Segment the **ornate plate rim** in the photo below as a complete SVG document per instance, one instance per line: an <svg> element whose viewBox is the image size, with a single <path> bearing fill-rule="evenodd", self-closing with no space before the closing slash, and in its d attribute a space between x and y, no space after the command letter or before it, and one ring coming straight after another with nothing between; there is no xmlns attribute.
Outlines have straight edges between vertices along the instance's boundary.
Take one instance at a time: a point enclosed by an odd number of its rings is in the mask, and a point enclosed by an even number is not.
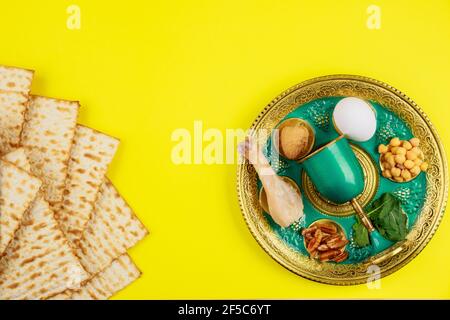
<svg viewBox="0 0 450 320"><path fill-rule="evenodd" d="M382 278L398 270L415 258L427 245L435 233L444 215L448 196L448 187L449 181L446 155L441 141L436 130L428 117L414 101L397 89L381 81L367 77L357 75L337 74L317 77L302 82L291 87L280 94L269 103L259 114L252 124L251 129L256 129L268 114L280 103L298 90L305 90L310 86L331 81L352 81L377 87L386 91L400 99L415 111L425 123L432 135L442 163L439 167L439 172L443 180L438 196L438 207L435 211L435 215L431 220L431 225L425 233L419 234L417 239L413 237L417 234L416 225L408 235L408 239L395 245L376 256L368 263L351 264L350 277L340 277L327 270L328 276L323 274L323 268L315 265L312 271L303 269L297 265L292 259L286 259L283 254L287 254L292 257L301 255L284 244L283 253L273 243L277 242L282 243L273 232L267 234L261 233L261 226L256 225L251 218L252 213L250 208L246 206L247 200L244 196L245 185L242 181L245 169L250 165L245 161L237 165L237 191L240 208L246 223L252 235L265 252L282 266L294 273L310 280L332 285L353 285L365 283L370 276L365 272L370 264L375 263L381 258L380 268ZM399 254L402 250L408 252L406 256L399 258ZM419 221L424 219L422 211ZM295 107L301 104L294 101ZM427 188L427 202L429 197ZM336 266L337 270L343 266ZM256 178L254 184L256 185Z"/></svg>

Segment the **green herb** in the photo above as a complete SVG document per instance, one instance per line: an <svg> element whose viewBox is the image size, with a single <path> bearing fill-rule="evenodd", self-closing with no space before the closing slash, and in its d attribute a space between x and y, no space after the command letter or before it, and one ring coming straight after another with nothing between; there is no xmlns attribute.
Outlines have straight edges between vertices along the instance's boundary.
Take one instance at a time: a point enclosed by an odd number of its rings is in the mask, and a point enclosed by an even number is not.
<svg viewBox="0 0 450 320"><path fill-rule="evenodd" d="M371 204L367 209L368 215L382 236L393 242L405 239L407 232L407 216L402 210L400 201L390 193L385 193L378 199Z"/></svg>
<svg viewBox="0 0 450 320"><path fill-rule="evenodd" d="M387 239L394 242L405 239L407 232L407 216L402 210L400 201L390 193L385 193L378 199L373 202L370 206L365 209L368 216L381 235ZM353 234L355 242L358 246L363 247L369 244L369 234L359 219L357 221L353 226Z"/></svg>
<svg viewBox="0 0 450 320"><path fill-rule="evenodd" d="M369 245L370 243L368 231L360 221L358 218L358 221L352 226L353 232L353 238L355 242L359 247L363 247Z"/></svg>

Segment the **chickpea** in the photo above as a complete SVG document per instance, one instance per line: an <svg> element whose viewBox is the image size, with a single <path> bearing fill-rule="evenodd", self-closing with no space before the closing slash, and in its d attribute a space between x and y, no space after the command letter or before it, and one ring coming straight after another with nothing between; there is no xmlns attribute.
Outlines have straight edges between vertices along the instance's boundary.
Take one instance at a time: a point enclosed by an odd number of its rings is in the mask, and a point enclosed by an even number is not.
<svg viewBox="0 0 450 320"><path fill-rule="evenodd" d="M388 162L393 168L395 165L395 160L393 155L389 155L391 156L385 156L386 162Z"/></svg>
<svg viewBox="0 0 450 320"><path fill-rule="evenodd" d="M406 169L410 169L414 167L415 164L414 163L412 160L406 160L403 165L404 165L404 166Z"/></svg>
<svg viewBox="0 0 450 320"><path fill-rule="evenodd" d="M409 141L413 147L418 147L420 143L420 140L417 138L415 137L409 140Z"/></svg>
<svg viewBox="0 0 450 320"><path fill-rule="evenodd" d="M406 181L411 179L411 174L409 170L405 169L403 170L402 171L401 175L405 180Z"/></svg>
<svg viewBox="0 0 450 320"><path fill-rule="evenodd" d="M378 147L378 151L380 154L384 154L385 153L388 151L388 147L386 145L382 144L381 143Z"/></svg>
<svg viewBox="0 0 450 320"><path fill-rule="evenodd" d="M415 153L419 156L419 155L423 153L421 152L420 148L416 147L413 147L410 151L414 152Z"/></svg>
<svg viewBox="0 0 450 320"><path fill-rule="evenodd" d="M399 144L401 143L399 138L397 137L393 138L390 141L390 145L394 147L401 145Z"/></svg>
<svg viewBox="0 0 450 320"><path fill-rule="evenodd" d="M397 156L396 154L394 158L396 163L399 164L403 164L406 160L406 159L405 155L401 154L398 154Z"/></svg>
<svg viewBox="0 0 450 320"><path fill-rule="evenodd" d="M401 147L397 147L394 153L394 154L399 155L406 155L407 151L405 148Z"/></svg>
<svg viewBox="0 0 450 320"><path fill-rule="evenodd" d="M413 148L412 144L408 141L403 141L402 145L404 149L409 150Z"/></svg>
<svg viewBox="0 0 450 320"><path fill-rule="evenodd" d="M424 161L424 155L419 147L420 141L418 138L414 137L409 140L401 140L397 136L391 139L387 145L381 143L378 147L378 151L380 155L380 162L382 170L381 174L384 177L399 182L409 181L414 177L420 174L421 171L426 171L428 168L428 163Z"/></svg>
<svg viewBox="0 0 450 320"><path fill-rule="evenodd" d="M394 177L399 177L401 174L401 170L398 168L393 167L391 170L391 175Z"/></svg>
<svg viewBox="0 0 450 320"><path fill-rule="evenodd" d="M407 150L406 157L409 160L414 160L418 158L418 157L417 153L411 150L409 150L408 152Z"/></svg>
<svg viewBox="0 0 450 320"><path fill-rule="evenodd" d="M428 168L428 164L427 162L423 162L420 166L421 171L426 171Z"/></svg>
<svg viewBox="0 0 450 320"><path fill-rule="evenodd" d="M411 170L410 168L410 171L413 177L417 176L420 172L421 171L419 166L415 165Z"/></svg>
<svg viewBox="0 0 450 320"><path fill-rule="evenodd" d="M392 175L390 171L388 170L383 170L382 173L383 177L388 178L392 178Z"/></svg>

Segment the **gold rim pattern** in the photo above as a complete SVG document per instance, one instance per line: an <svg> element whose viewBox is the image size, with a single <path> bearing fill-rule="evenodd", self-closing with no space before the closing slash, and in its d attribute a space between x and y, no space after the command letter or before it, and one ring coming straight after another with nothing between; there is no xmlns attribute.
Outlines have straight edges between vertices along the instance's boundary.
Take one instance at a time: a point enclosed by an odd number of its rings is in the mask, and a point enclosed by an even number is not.
<svg viewBox="0 0 450 320"><path fill-rule="evenodd" d="M406 240L391 247L371 258L379 266L382 278L396 271L412 260L428 243L436 231L443 216L448 194L448 171L445 153L437 133L427 116L414 102L403 93L389 85L377 80L361 76L349 75L331 75L308 80L294 86L282 93L264 108L251 127L256 132L271 132L284 117L300 105L319 98L335 96L353 96L376 101L389 110L395 113L411 127L413 135L422 140L422 150L429 161L429 168L427 172L427 186L425 203L415 225L408 235ZM289 270L308 279L324 283L338 285L351 285L365 283L369 277L367 270L371 261L356 264L326 264L313 261L287 245L275 234L264 217L258 201L257 177L255 169L245 160L237 169L237 189L240 206L245 220L254 238L271 257ZM257 137L259 142L265 142L268 137L260 133Z"/></svg>

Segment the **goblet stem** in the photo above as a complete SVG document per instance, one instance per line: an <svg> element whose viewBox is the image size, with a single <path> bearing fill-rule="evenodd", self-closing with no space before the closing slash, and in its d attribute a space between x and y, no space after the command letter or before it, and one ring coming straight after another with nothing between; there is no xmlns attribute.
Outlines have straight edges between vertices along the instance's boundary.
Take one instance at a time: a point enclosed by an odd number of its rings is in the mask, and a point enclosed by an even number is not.
<svg viewBox="0 0 450 320"><path fill-rule="evenodd" d="M371 221L357 200L355 198L351 200L351 203L361 221L368 231L370 233L374 231L375 231L375 229Z"/></svg>

